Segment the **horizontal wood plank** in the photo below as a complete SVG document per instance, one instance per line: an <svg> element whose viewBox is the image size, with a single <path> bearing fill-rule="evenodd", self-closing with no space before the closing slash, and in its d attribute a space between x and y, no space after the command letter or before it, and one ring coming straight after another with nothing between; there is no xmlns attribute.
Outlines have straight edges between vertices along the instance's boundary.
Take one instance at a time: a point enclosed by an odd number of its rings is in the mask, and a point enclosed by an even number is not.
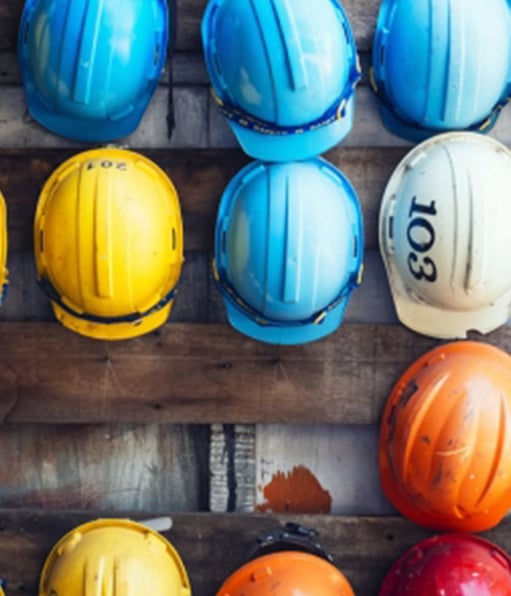
<svg viewBox="0 0 511 596"><path fill-rule="evenodd" d="M213 596L231 573L245 563L257 537L279 531L288 520L316 529L322 546L333 555L335 565L345 574L357 595L376 596L381 583L395 560L409 548L432 534L399 517L372 517L292 516L181 514L172 516L173 528L163 534L178 550L188 571L194 596ZM0 543L0 574L6 579L9 596L36 596L39 577L44 562L52 547L60 537L78 525L100 516L107 517L112 514L104 513L26 511L0 510L0 524L2 539ZM511 551L511 519L507 518L495 529L483 535L507 551ZM153 513L127 512L121 516L139 520L150 518Z"/></svg>
<svg viewBox="0 0 511 596"><path fill-rule="evenodd" d="M144 150L143 154L156 162L167 174L175 184L180 198L185 228L185 249L190 250L212 250L217 209L220 198L229 181L250 159L238 149L217 151ZM38 150L4 150L0 156L0 189L7 201L10 250L32 250L33 219L39 193L46 180L58 165L76 153L74 149ZM402 148L374 148L362 149L338 147L325 156L346 175L357 191L363 210L367 248L375 248L377 244L377 223L380 201L387 181L395 167L407 151Z"/></svg>
<svg viewBox="0 0 511 596"><path fill-rule="evenodd" d="M179 50L200 51L202 47L200 32L200 26L203 13L208 0L178 0L177 31L176 48ZM379 0L343 0L343 4L348 14L359 49L366 50L371 47L379 4ZM24 0L3 0L0 7L0 50L11 50L16 48L18 28L23 6Z"/></svg>
<svg viewBox="0 0 511 596"><path fill-rule="evenodd" d="M255 472L256 510L277 513L327 513L347 515L388 515L396 512L381 490L377 455L380 426L375 424L368 426L312 425L305 424L256 425Z"/></svg>
<svg viewBox="0 0 511 596"><path fill-rule="evenodd" d="M161 86L156 91L136 131L118 143L134 147L155 148L204 148L208 146L207 127L210 95L206 86L184 87L175 87L173 95L176 126L170 141L167 134L168 89ZM56 136L38 124L28 113L22 88L18 86L2 86L2 93L0 128L0 146L10 148L44 147L49 148L75 148L76 151L86 149L88 145Z"/></svg>
<svg viewBox="0 0 511 596"><path fill-rule="evenodd" d="M33 425L3 425L0 434L0 508L43 508L47 510L64 509L110 510L194 511L207 509L208 461L209 434L207 426L147 425L112 425L69 426Z"/></svg>
<svg viewBox="0 0 511 596"><path fill-rule="evenodd" d="M54 323L0 323L0 420L7 422L66 423L132 422L137 423L250 423L258 422L376 424L393 383L413 360L439 342L419 336L399 326L345 324L335 333L321 341L299 346L275 346L252 341L225 325L183 324L168 324L150 335L130 341L110 343L83 338ZM511 328L504 327L482 339L509 351L511 347Z"/></svg>
<svg viewBox="0 0 511 596"><path fill-rule="evenodd" d="M174 88L174 99L176 127L170 141L167 135L166 119L168 108L168 90L161 85L156 91L136 131L118 142L136 149L193 149L210 148L215 149L238 148L238 143L225 119L216 108L206 86L187 86ZM0 123L0 148L73 148L77 151L85 146L82 144L59 137L44 129L28 115L22 88L17 86L2 86L2 105ZM384 128L380 117L377 98L370 88L362 86L357 89L354 125L350 133L342 142L342 147L412 147L411 143L393 135ZM511 103L502 109L495 128L488 134L505 144L511 144Z"/></svg>

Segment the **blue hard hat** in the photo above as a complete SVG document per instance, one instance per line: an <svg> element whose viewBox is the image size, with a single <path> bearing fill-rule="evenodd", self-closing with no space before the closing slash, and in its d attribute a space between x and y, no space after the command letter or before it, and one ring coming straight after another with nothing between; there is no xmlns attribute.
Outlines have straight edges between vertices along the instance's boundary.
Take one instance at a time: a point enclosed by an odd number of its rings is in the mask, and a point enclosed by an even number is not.
<svg viewBox="0 0 511 596"><path fill-rule="evenodd" d="M159 81L166 58L168 35L168 21L166 0L26 0L20 26L18 48L21 70L29 111L37 121L52 132L73 139L86 142L107 142L126 136L136 129Z"/></svg>
<svg viewBox="0 0 511 596"><path fill-rule="evenodd" d="M308 161L283 163L252 162L234 177L224 192L219 206L215 234L215 258L213 264L214 277L223 296L229 321L235 329L257 340L277 344L299 344L317 340L335 331L341 322L352 291L360 282L364 241L361 209L354 189L342 173L326 161L316 158Z"/></svg>
<svg viewBox="0 0 511 596"><path fill-rule="evenodd" d="M213 88L213 96L220 110L226 118L245 152L255 158L270 161L286 161L306 159L320 154L339 143L351 130L354 116L354 88L361 75L353 34L346 13L337 0L219 0L209 0L202 22L202 36L206 63Z"/></svg>
<svg viewBox="0 0 511 596"><path fill-rule="evenodd" d="M395 135L417 142L443 131L458 130L488 131L493 126L500 111L511 93L511 12L508 0L392 0L383 0L379 13L373 47L372 83L380 100L380 111L385 127Z"/></svg>

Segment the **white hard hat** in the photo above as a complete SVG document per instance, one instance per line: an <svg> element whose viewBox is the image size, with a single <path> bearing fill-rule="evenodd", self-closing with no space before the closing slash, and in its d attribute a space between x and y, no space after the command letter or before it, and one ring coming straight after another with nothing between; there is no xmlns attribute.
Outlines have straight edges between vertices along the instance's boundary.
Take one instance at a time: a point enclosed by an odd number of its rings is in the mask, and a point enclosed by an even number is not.
<svg viewBox="0 0 511 596"><path fill-rule="evenodd" d="M495 140L476 133L458 132L435 136L412 149L397 166L385 189L380 212L379 231L380 250L384 261L398 317L403 324L418 333L437 338L463 338L471 330L488 333L507 322L511 310L511 151Z"/></svg>

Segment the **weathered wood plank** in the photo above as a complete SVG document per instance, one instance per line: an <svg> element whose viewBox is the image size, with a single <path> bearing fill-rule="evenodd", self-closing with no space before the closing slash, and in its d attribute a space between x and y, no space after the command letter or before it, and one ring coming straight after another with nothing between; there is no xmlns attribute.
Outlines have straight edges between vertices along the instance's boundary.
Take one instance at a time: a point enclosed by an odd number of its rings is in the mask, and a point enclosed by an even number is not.
<svg viewBox="0 0 511 596"><path fill-rule="evenodd" d="M222 194L230 179L250 160L240 149L218 151L144 150L143 153L163 168L175 184L180 197L185 227L185 249L190 250L212 250L217 207ZM73 149L59 150L46 150L37 149L29 151L7 150L0 153L0 188L6 199L8 208L9 242L10 250L30 250L32 246L33 217L39 193L45 181L56 167L75 153ZM387 181L396 165L407 151L402 148L383 149L377 148L359 149L338 147L328 153L326 157L344 172L356 189L363 208L367 248L377 247L377 224L380 201Z"/></svg>
<svg viewBox="0 0 511 596"><path fill-rule="evenodd" d="M255 457L256 429L255 425L242 425L214 424L211 428L211 435L209 456L210 484L210 497L209 510L213 512L253 512L255 505L255 496L256 466Z"/></svg>
<svg viewBox="0 0 511 596"><path fill-rule="evenodd" d="M379 426L297 425L256 425L256 472L255 476L256 498L256 509L263 512L284 513L328 513L348 515L379 515L392 514L394 510L381 491L377 461Z"/></svg>
<svg viewBox="0 0 511 596"><path fill-rule="evenodd" d="M112 425L56 427L44 425L3 425L0 431L0 507L59 509L93 509L169 511L192 511L206 508L208 475L207 460L209 432L206 426L183 427L172 425Z"/></svg>
<svg viewBox="0 0 511 596"><path fill-rule="evenodd" d="M291 516L180 514L173 516L174 527L164 534L176 547L183 559L191 581L193 596L210 596L216 593L224 580L236 569L244 563L257 537L278 531L289 520L317 529L322 546L333 555L335 564L347 577L358 595L375 596L386 574L394 562L405 550L431 534L400 517L373 517ZM7 579L9 596L36 595L39 576L44 561L53 546L60 537L78 525L96 517L89 512L57 512L1 510L0 525L2 536L0 543L0 574ZM495 529L483 535L507 551L511 551L511 519L507 518ZM151 517L152 513L132 512L121 516L142 520ZM103 513L104 517L113 514Z"/></svg>
<svg viewBox="0 0 511 596"><path fill-rule="evenodd" d="M202 46L200 34L200 22L208 0L178 0L178 12L176 48L179 50L200 51ZM346 9L360 50L366 50L371 47L379 4L379 0L343 0L342 4ZM24 0L3 0L0 6L0 50L11 50L16 48L18 27Z"/></svg>
<svg viewBox="0 0 511 596"><path fill-rule="evenodd" d="M363 325L346 324L336 333L319 342L298 346L274 346L253 341L237 333L227 325L169 324L148 336L127 342L102 342L83 338L54 323L1 323L0 328L0 420L11 422L70 423L132 422L137 423L299 423L305 420L311 423L376 424L393 383L413 360L439 342L419 336L399 326ZM473 336L511 352L511 328L505 327L485 337Z"/></svg>
<svg viewBox="0 0 511 596"><path fill-rule="evenodd" d="M167 136L166 120L168 105L168 93L166 87L158 87L136 131L120 143L128 144L133 147L156 148L205 148L207 144L207 130L209 93L206 87L178 87L174 89L174 105L176 125L171 141ZM0 120L0 146L11 148L27 148L31 147L64 148L75 147L78 151L88 146L59 137L46 130L31 118L27 111L22 87L3 86Z"/></svg>
<svg viewBox="0 0 511 596"><path fill-rule="evenodd" d="M174 93L176 127L171 140L167 138L166 122L167 110L167 88L162 86L157 89L139 126L133 134L119 141L135 149L182 148L207 148L220 149L237 148L238 144L226 121L216 108L206 86L176 87ZM45 130L28 116L22 89L18 87L2 86L2 106L0 122L0 148L77 148L83 149L84 145L61 138ZM396 147L411 148L411 143L393 135L384 128L379 115L377 100L370 87L357 88L354 128L342 143L342 147ZM497 123L490 135L505 144L511 144L511 103L502 110Z"/></svg>

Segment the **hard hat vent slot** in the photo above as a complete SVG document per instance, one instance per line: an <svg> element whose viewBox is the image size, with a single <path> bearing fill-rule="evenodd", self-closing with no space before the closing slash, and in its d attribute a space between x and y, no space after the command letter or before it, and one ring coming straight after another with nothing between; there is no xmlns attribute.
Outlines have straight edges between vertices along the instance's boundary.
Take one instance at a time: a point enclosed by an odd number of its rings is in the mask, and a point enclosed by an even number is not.
<svg viewBox="0 0 511 596"><path fill-rule="evenodd" d="M353 256L355 259L358 253L358 236L356 235L354 236L353 245Z"/></svg>
<svg viewBox="0 0 511 596"><path fill-rule="evenodd" d="M383 66L385 58L385 47L383 44L380 48L379 59L380 66Z"/></svg>
<svg viewBox="0 0 511 596"><path fill-rule="evenodd" d="M390 215L389 220L388 227L388 231L389 239L393 240L393 231L394 217Z"/></svg>
<svg viewBox="0 0 511 596"><path fill-rule="evenodd" d="M160 48L160 44L157 44L155 48L154 55L154 63L155 67L158 63L159 61Z"/></svg>
<svg viewBox="0 0 511 596"><path fill-rule="evenodd" d="M174 252L176 249L177 240L176 239L176 229L174 228L172 228L172 232L171 237L172 243L171 247Z"/></svg>

